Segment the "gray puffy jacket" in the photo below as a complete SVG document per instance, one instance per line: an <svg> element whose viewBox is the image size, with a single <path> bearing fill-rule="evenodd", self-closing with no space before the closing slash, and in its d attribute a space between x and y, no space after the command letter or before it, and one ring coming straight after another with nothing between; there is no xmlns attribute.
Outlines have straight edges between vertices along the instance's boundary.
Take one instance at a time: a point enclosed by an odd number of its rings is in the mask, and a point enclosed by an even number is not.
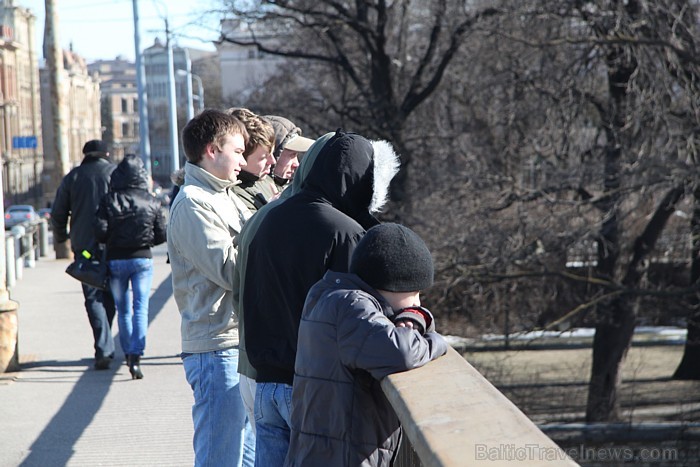
<svg viewBox="0 0 700 467"><path fill-rule="evenodd" d="M422 336L415 329L395 327L391 320L394 312L380 295L355 274L329 272L309 290L299 330L292 401L292 428L287 465L300 466L389 466L394 459L400 438L400 423L380 386L380 380L387 375L419 367L444 354L447 349L447 342L437 333L429 332Z"/></svg>

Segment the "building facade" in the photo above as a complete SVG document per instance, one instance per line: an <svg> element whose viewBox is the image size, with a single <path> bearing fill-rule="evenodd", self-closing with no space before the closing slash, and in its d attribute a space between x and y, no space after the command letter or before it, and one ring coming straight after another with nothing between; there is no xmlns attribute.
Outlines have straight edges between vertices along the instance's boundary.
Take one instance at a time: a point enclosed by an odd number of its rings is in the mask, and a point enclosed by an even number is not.
<svg viewBox="0 0 700 467"><path fill-rule="evenodd" d="M38 63L35 41L35 26L36 18L28 9L15 5L12 0L0 0L0 148L2 159L2 180L4 205L17 204L40 204L42 197L43 146L42 141Z"/></svg>
<svg viewBox="0 0 700 467"><path fill-rule="evenodd" d="M155 183L163 187L171 186L170 176L174 168L174 159L171 147L170 124L170 104L168 90L169 84L168 61L167 45L156 39L153 45L143 51L143 60L145 71L145 80L149 126L149 138L151 154L151 165L152 177ZM177 121L177 137L178 167L182 167L185 159L180 137L181 131L187 120L188 97L186 76L180 76L177 70L186 70L190 69L188 49L172 46L175 86L175 97Z"/></svg>
<svg viewBox="0 0 700 467"><path fill-rule="evenodd" d="M221 80L221 92L222 100L236 106L243 102L269 78L273 75L284 61L283 57L266 54L258 50L254 45L244 46L224 41L218 41L216 47L220 62ZM242 40L250 40L250 28L256 26L231 19L222 21L222 36ZM279 36L274 36L261 31L255 31L255 38L263 43L280 41Z"/></svg>
<svg viewBox="0 0 700 467"><path fill-rule="evenodd" d="M66 172L81 163L83 157L82 148L85 142L92 139L102 139L103 131L101 122L99 77L97 73L89 73L85 60L73 51L63 50L63 70L59 71L62 85L60 90L62 97L61 101L63 106L62 113L65 117L64 136L68 153L68 166L64 168ZM44 148L45 170L48 174L56 169L56 162L59 156L52 142L54 138L54 131L51 115L50 75L47 67L40 68L42 128ZM56 187L50 187L45 194L48 203L52 202Z"/></svg>
<svg viewBox="0 0 700 467"><path fill-rule="evenodd" d="M100 81L101 105L101 120L104 131L102 138L112 148L112 157L115 162L120 161L128 153L139 154L139 121L138 96L135 63L120 57L113 60L98 60L87 65L90 74L98 73Z"/></svg>

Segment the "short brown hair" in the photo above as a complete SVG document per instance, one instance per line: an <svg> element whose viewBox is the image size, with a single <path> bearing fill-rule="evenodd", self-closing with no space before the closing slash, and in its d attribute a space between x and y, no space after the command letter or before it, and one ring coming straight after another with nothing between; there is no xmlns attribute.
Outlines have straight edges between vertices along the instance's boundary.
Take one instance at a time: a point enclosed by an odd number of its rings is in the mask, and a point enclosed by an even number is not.
<svg viewBox="0 0 700 467"><path fill-rule="evenodd" d="M249 135L249 139L246 146L243 156L247 159L250 154L259 146L263 146L272 152L275 144L275 134L274 129L271 123L246 108L230 108L225 112L239 119L244 125Z"/></svg>
<svg viewBox="0 0 700 467"><path fill-rule="evenodd" d="M227 113L214 109L205 109L189 121L182 131L182 141L184 150L188 161L195 164L200 162L208 144L214 144L220 147L223 145L226 135L242 134L247 147L249 136L244 124L237 118Z"/></svg>

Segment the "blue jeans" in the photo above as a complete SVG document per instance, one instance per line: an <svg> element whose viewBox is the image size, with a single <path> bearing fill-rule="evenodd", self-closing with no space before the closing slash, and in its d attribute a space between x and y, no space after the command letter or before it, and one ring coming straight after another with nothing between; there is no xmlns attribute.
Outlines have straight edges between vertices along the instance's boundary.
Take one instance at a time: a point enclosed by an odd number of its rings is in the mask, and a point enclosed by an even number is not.
<svg viewBox="0 0 700 467"><path fill-rule="evenodd" d="M149 304L149 299L153 275L153 262L151 258L134 258L132 259L120 259L108 261L110 273L110 287L118 313L119 338L123 353L140 356L144 354L148 324Z"/></svg>
<svg viewBox="0 0 700 467"><path fill-rule="evenodd" d="M85 301L84 303L88 317L93 333L94 341L95 359L98 360L104 357L113 357L115 348L111 328L115 312L115 304L112 295L110 291L106 291L82 284L82 288Z"/></svg>
<svg viewBox="0 0 700 467"><path fill-rule="evenodd" d="M194 424L194 435L195 467L242 466L253 467L255 463L255 439L245 411L239 388L238 361L238 348L233 348L212 352L194 354L183 353L182 358L187 380L193 390L194 402L192 409L192 416Z"/></svg>
<svg viewBox="0 0 700 467"><path fill-rule="evenodd" d="M292 400L292 386L281 383L257 382L256 387L254 410L255 414L256 438L256 454L255 465L259 467L282 466L289 450Z"/></svg>

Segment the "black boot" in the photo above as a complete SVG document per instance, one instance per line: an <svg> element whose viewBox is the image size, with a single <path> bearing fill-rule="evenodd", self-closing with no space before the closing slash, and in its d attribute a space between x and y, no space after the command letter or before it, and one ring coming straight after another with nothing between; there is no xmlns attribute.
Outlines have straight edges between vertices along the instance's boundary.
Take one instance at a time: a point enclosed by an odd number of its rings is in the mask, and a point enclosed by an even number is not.
<svg viewBox="0 0 700 467"><path fill-rule="evenodd" d="M128 361L129 365L129 369L132 379L143 379L143 374L140 367L140 355L130 354Z"/></svg>

